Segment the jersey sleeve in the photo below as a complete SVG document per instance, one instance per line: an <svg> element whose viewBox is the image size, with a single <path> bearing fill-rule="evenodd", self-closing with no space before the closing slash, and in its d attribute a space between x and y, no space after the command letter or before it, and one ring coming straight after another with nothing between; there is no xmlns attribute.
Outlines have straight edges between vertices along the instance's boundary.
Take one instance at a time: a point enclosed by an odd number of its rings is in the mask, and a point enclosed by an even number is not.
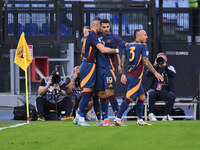
<svg viewBox="0 0 200 150"><path fill-rule="evenodd" d="M125 55L127 58L127 52L126 51L127 47L126 46L123 50L122 55Z"/></svg>
<svg viewBox="0 0 200 150"><path fill-rule="evenodd" d="M126 43L126 42L119 37L120 36L114 35L114 37L118 43L118 44L120 48L124 48Z"/></svg>
<svg viewBox="0 0 200 150"><path fill-rule="evenodd" d="M148 51L147 45L145 43L143 46L142 53L142 57L148 57L149 52Z"/></svg>
<svg viewBox="0 0 200 150"><path fill-rule="evenodd" d="M95 46L100 43L101 43L101 41L93 30L92 32L91 30L90 35L92 39L92 42Z"/></svg>

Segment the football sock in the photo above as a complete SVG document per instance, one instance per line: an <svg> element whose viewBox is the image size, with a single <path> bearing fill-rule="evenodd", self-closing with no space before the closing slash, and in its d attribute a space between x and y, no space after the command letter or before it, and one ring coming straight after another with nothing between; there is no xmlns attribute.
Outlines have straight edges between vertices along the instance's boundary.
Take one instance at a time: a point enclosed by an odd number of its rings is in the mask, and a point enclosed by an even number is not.
<svg viewBox="0 0 200 150"><path fill-rule="evenodd" d="M93 96L93 107L98 120L102 119L101 118L100 113L100 105L98 96Z"/></svg>
<svg viewBox="0 0 200 150"><path fill-rule="evenodd" d="M83 92L82 95L82 97L79 104L79 113L80 111L79 115L82 117L85 117L86 108L88 107L88 103L90 99L92 96L92 92Z"/></svg>
<svg viewBox="0 0 200 150"><path fill-rule="evenodd" d="M143 110L144 104L143 105L144 101L140 100L138 100L136 105L137 115L139 119L142 119Z"/></svg>
<svg viewBox="0 0 200 150"><path fill-rule="evenodd" d="M114 95L113 95L109 97L108 98L108 99L110 102L112 108L115 115L116 116L118 112L118 103Z"/></svg>
<svg viewBox="0 0 200 150"><path fill-rule="evenodd" d="M117 114L117 117L121 119L122 116L124 112L125 112L129 105L131 101L127 98L124 98L126 99L122 101L124 102L122 102L119 110Z"/></svg>
<svg viewBox="0 0 200 150"><path fill-rule="evenodd" d="M100 98L101 106L102 116L102 120L109 118L108 117L108 103L107 98Z"/></svg>

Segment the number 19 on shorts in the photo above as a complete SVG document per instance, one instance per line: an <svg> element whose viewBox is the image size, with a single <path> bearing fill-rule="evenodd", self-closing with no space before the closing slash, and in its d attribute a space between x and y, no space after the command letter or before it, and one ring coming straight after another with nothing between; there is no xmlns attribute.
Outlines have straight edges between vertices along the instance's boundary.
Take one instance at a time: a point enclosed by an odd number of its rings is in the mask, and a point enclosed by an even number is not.
<svg viewBox="0 0 200 150"><path fill-rule="evenodd" d="M113 81L112 77L106 77L107 81L107 83L112 83Z"/></svg>

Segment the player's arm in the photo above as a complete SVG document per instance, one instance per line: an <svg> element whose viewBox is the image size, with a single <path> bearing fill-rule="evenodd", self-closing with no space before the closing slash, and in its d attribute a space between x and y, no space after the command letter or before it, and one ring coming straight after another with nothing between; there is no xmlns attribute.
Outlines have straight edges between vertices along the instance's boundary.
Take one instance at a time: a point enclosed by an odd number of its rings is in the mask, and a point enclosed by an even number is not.
<svg viewBox="0 0 200 150"><path fill-rule="evenodd" d="M142 59L143 59L144 64L148 69L149 70L153 73L158 80L159 81L164 81L164 77L163 79L162 75L159 74L154 68L151 63L148 59L147 57L143 57Z"/></svg>
<svg viewBox="0 0 200 150"><path fill-rule="evenodd" d="M117 63L118 67L118 71L121 75L121 62L119 54L116 54L115 56Z"/></svg>
<svg viewBox="0 0 200 150"><path fill-rule="evenodd" d="M126 57L125 55L122 55L121 64L122 71L121 82L124 84L126 84L127 80L125 73L125 69Z"/></svg>
<svg viewBox="0 0 200 150"><path fill-rule="evenodd" d="M99 43L95 46L100 50L101 53L119 53L119 49L113 49L106 47L101 43Z"/></svg>
<svg viewBox="0 0 200 150"><path fill-rule="evenodd" d="M127 45L128 43L123 40L118 36L117 35L113 35L115 40L117 41L117 46L118 44L120 48L124 49Z"/></svg>

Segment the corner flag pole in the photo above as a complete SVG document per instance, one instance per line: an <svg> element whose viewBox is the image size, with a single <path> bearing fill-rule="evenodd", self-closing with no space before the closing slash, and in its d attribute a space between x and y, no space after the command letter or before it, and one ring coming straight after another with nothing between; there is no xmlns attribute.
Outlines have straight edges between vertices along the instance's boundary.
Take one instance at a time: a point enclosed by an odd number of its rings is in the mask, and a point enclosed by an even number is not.
<svg viewBox="0 0 200 150"><path fill-rule="evenodd" d="M24 53L24 57L25 69L25 81L26 95L26 101L27 115L27 123L29 123L29 103L28 94L28 90L27 77L27 70L26 65L27 67L26 60L26 53ZM23 47L25 51L25 46L23 46Z"/></svg>
<svg viewBox="0 0 200 150"><path fill-rule="evenodd" d="M31 64L32 60L30 53L25 37L24 32L22 32L22 33L19 40L16 52L15 57L14 63L18 65L19 67L25 71L25 82L26 94L26 98L27 114L27 123L29 123L29 107L28 92L27 75L27 67Z"/></svg>

